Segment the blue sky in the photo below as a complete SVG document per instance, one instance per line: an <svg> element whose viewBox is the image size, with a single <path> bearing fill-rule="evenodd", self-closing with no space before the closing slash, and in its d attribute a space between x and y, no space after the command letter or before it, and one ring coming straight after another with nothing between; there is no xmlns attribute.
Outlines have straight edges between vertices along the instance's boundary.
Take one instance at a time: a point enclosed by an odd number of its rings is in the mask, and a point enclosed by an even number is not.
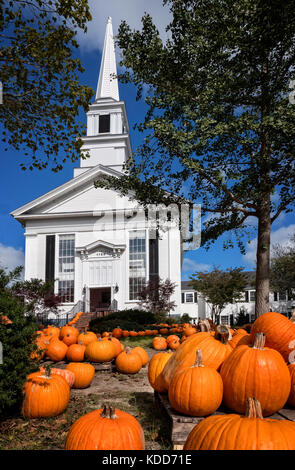
<svg viewBox="0 0 295 470"><path fill-rule="evenodd" d="M12 268L24 262L24 230L20 223L13 219L10 212L72 178L74 169L79 163L68 162L60 173L54 173L49 169L44 170L22 171L19 165L23 160L22 153L10 149L5 153L2 148L1 155L0 190L1 194L0 203L0 264ZM136 28L140 28L140 19L146 10L150 12L163 37L167 37L165 26L169 23L170 14L167 7L163 7L161 0L124 0L124 2L117 0L90 0L93 21L89 25L87 34L79 34L78 38L80 46L79 54L85 69L83 76L83 83L89 84L95 91L99 72L100 60L106 24L108 15L112 17L115 35L121 20L125 19L130 26ZM253 234L253 239L249 245L245 256L241 255L237 248L222 250L222 239L218 240L208 251L202 248L185 253L183 268L183 279L187 280L194 271L208 269L214 264L226 268L232 266L244 266L246 270L254 269L255 265L255 240ZM133 150L142 142L142 135L132 130L133 125L144 118L144 104L136 101L134 87L120 84L120 98L125 101L131 130L131 139ZM289 237L295 230L295 218L293 213L286 215L282 214L272 227L272 243L287 243ZM86 124L86 116L81 113L81 117Z"/></svg>

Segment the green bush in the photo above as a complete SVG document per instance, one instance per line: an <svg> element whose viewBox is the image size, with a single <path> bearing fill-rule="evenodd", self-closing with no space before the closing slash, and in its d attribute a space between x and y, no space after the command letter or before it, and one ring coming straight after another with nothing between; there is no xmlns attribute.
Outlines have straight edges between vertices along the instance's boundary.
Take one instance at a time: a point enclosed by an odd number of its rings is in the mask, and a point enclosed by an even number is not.
<svg viewBox="0 0 295 470"><path fill-rule="evenodd" d="M38 369L37 365L30 358L30 354L36 347L32 343L32 337L37 328L34 318L26 313L26 307L23 302L15 298L11 291L7 286L10 277L0 268L0 316L5 315L11 320L12 324L4 324L0 323L0 340L2 348L3 364L0 363L0 415L7 415L20 408L22 400L22 388L25 382L27 375L33 371Z"/></svg>
<svg viewBox="0 0 295 470"><path fill-rule="evenodd" d="M119 326L121 329L130 331L132 330L136 331L139 331L143 328L137 323L124 320L122 321L118 321L118 319L113 319L109 320L105 319L95 319L91 320L89 324L89 328L90 330L96 332L94 333L110 332L115 328Z"/></svg>
<svg viewBox="0 0 295 470"><path fill-rule="evenodd" d="M94 319L90 321L89 326L90 329L96 332L108 331L112 331L115 327L120 326L120 328L128 330L134 330L136 331L143 330L145 325L155 323L156 319L154 313L147 311L136 309L128 309L112 313L106 317Z"/></svg>

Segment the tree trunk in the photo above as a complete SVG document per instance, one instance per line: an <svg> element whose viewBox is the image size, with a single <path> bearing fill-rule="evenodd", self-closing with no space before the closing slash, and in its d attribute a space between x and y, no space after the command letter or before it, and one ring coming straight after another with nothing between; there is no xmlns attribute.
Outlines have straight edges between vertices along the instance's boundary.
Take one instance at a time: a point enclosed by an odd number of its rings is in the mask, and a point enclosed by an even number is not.
<svg viewBox="0 0 295 470"><path fill-rule="evenodd" d="M271 228L270 205L270 196L267 196L266 201L262 204L258 218L257 256L256 257L257 262L256 277L255 313L255 319L260 315L269 311L269 290L270 268L270 234Z"/></svg>

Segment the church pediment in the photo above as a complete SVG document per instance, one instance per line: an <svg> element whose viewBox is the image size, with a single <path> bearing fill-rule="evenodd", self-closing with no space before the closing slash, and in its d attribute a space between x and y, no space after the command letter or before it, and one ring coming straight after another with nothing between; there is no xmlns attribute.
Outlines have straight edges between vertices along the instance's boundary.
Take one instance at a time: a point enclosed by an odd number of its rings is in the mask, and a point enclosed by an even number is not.
<svg viewBox="0 0 295 470"><path fill-rule="evenodd" d="M121 253L125 250L126 246L125 244L115 244L101 240L98 240L94 242L83 247L77 247L76 250L80 255L82 259L95 260L101 258L109 258L120 257Z"/></svg>
<svg viewBox="0 0 295 470"><path fill-rule="evenodd" d="M109 190L94 187L94 181L107 174L120 177L121 173L99 165L87 171L40 197L12 212L11 215L17 219L24 220L31 218L38 217L50 218L74 215L80 216L89 215L103 211L129 209L133 208L138 204L134 201L132 201L126 196L122 196L118 190Z"/></svg>

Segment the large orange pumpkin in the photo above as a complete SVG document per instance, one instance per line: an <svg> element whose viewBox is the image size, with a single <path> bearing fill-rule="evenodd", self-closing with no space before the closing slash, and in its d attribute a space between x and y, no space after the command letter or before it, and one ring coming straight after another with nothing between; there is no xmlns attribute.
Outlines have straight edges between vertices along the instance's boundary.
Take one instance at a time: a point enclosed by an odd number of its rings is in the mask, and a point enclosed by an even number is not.
<svg viewBox="0 0 295 470"><path fill-rule="evenodd" d="M149 363L148 370L148 379L150 384L156 392L162 393L166 391L166 388L163 386L161 374L167 362L173 354L173 352L166 351L168 352L160 352L153 355Z"/></svg>
<svg viewBox="0 0 295 470"><path fill-rule="evenodd" d="M117 356L116 361L116 367L118 371L123 373L130 374L134 374L138 372L142 367L142 361L141 356L130 348L126 348L126 351L123 351Z"/></svg>
<svg viewBox="0 0 295 470"><path fill-rule="evenodd" d="M115 357L117 352L115 344L111 341L99 338L99 339L88 344L85 351L85 356L92 362L96 362L100 363L112 361Z"/></svg>
<svg viewBox="0 0 295 470"><path fill-rule="evenodd" d="M195 365L190 367L185 368L174 374L169 386L168 396L170 404L174 409L182 414L193 416L205 416L211 414L217 410L222 402L223 390L223 383L220 375L215 369L208 367L204 367L202 363L202 355L201 350L197 350L197 359Z"/></svg>
<svg viewBox="0 0 295 470"><path fill-rule="evenodd" d="M93 380L95 374L95 370L93 366L90 364L84 363L74 362L67 365L66 369L74 373L75 377L75 379L74 383L72 387L78 389L82 389L86 388L90 385Z"/></svg>
<svg viewBox="0 0 295 470"><path fill-rule="evenodd" d="M197 424L190 433L185 443L183 450L295 450L295 423L289 420L263 419L261 409L258 401L254 398L249 398L246 414L245 416L235 414L213 415L204 419Z"/></svg>
<svg viewBox="0 0 295 470"><path fill-rule="evenodd" d="M68 361L76 362L80 362L84 360L84 353L85 355L86 346L82 344L73 344L69 346L67 351L66 353L66 357Z"/></svg>
<svg viewBox="0 0 295 470"><path fill-rule="evenodd" d="M230 356L223 362L220 372L223 381L224 387L223 401L227 407L239 413L245 413L247 406L247 398L255 396L261 404L263 415L266 416L273 414L283 407L287 401L290 392L291 382L289 370L282 357L276 350L264 347L265 337L262 333L257 333L253 346L243 345L236 347Z"/></svg>
<svg viewBox="0 0 295 470"><path fill-rule="evenodd" d="M65 450L71 450L144 450L145 444L143 431L137 420L131 415L127 413L105 405L105 408L93 411L81 417L71 426L66 439Z"/></svg>
<svg viewBox="0 0 295 470"><path fill-rule="evenodd" d="M68 347L64 342L54 338L55 339L52 339L47 347L46 351L46 355L53 361L62 361L65 357Z"/></svg>
<svg viewBox="0 0 295 470"><path fill-rule="evenodd" d="M97 341L97 337L95 333L90 331L86 331L86 332L79 334L78 338L77 339L77 343L80 344L82 343L83 344L86 346L93 341Z"/></svg>
<svg viewBox="0 0 295 470"><path fill-rule="evenodd" d="M70 387L66 380L62 376L54 374L52 376L49 369L45 372L41 372L33 373L29 375L23 388L24 396L22 407L22 413L25 418L37 418L55 416L61 414L66 408L69 402L70 396Z"/></svg>
<svg viewBox="0 0 295 470"><path fill-rule="evenodd" d="M278 350L284 358L286 362L293 362L295 357L295 324L282 314L274 312L268 312L259 316L255 321L251 329L251 340L253 343L256 334L261 332L265 334L266 338L266 346Z"/></svg>

